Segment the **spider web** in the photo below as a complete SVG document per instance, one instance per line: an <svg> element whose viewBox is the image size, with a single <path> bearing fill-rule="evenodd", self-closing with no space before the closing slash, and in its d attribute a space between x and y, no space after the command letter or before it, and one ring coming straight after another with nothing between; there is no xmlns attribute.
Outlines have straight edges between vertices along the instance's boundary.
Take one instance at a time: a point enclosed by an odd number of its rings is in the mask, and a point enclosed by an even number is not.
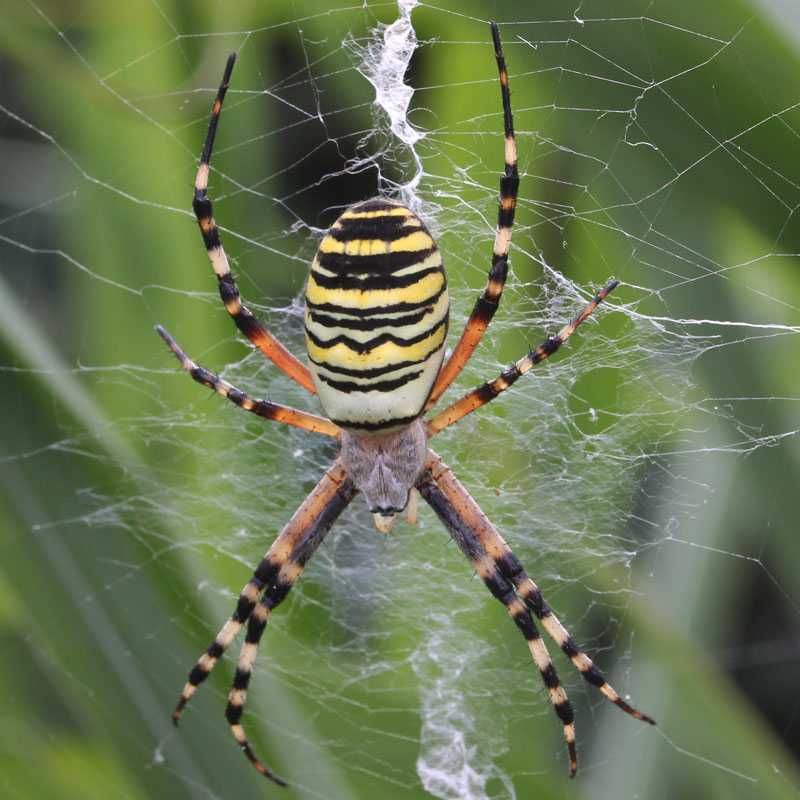
<svg viewBox="0 0 800 800"><path fill-rule="evenodd" d="M445 257L453 304L451 331L460 332L488 270L502 163L502 112L487 20L498 14L509 68L522 178L509 281L495 322L447 400L488 379L566 322L612 276L623 284L559 355L433 443L621 694L667 724L653 732L607 708L551 646L563 682L575 703L586 795L659 797L664 773L686 768L686 781L743 796L777 796L795 780L790 757L774 753L771 771L736 755L753 742L723 736L725 695L715 694L716 658L796 748L796 704L786 717L748 669L796 670L800 596L793 572L789 496L797 473L798 381L793 373L800 320L797 159L800 100L784 69L795 62L787 10L778 5L584 2L569 11L555 2L519 12L482 3L402 1L353 5L277 4L271 10L141 4L127 33L99 42L90 16L31 1L16 21L64 69L46 89L20 74L0 107L12 156L5 165L3 217L5 373L17 388L56 398L39 406L11 405L4 466L10 496L22 497L23 475L52 476L54 499L26 505L25 532L77 610L69 625L92 631L128 713L142 722L120 739L178 795L224 797L259 784L229 742L221 714L231 668L220 668L194 700L180 735L168 730L168 713L187 670L222 623L254 564L336 454L331 442L243 415L181 375L151 328L160 321L196 360L252 394L319 413L316 403L230 333L187 203L210 103L228 50L240 54L219 131L211 188L217 218L246 302L295 353L302 353L302 286L320 235L346 205L379 193L402 199L427 221ZM387 536L377 534L358 499L336 525L265 635L244 721L259 750L301 797L506 798L561 791L567 762L556 722L521 639L429 511ZM34 635L31 650L110 726L109 688ZM763 750L781 746L762 719L744 717ZM690 708L711 705L704 735Z"/></svg>

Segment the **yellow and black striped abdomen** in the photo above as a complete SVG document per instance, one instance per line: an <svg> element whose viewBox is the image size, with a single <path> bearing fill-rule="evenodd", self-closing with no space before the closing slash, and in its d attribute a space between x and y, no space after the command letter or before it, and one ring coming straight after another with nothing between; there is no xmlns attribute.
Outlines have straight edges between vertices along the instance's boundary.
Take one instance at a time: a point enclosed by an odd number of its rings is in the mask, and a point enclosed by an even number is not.
<svg viewBox="0 0 800 800"><path fill-rule="evenodd" d="M325 412L341 427L375 433L409 423L421 414L442 363L448 321L449 303L445 275L439 250L420 219L407 208L377 198L352 207L341 215L322 241L312 264L306 291L306 344L314 381Z"/></svg>

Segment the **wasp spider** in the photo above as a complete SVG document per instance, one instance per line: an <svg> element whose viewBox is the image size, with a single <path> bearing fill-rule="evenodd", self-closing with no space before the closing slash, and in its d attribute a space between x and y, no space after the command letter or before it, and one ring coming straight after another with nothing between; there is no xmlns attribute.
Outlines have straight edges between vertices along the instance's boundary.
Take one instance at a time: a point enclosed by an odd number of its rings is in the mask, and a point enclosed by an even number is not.
<svg viewBox="0 0 800 800"><path fill-rule="evenodd" d="M272 611L284 600L329 529L359 491L364 495L378 530L388 532L399 512L415 517L416 491L429 503L493 595L502 603L525 639L561 723L569 754L571 776L577 769L573 711L536 623L536 619L587 681L628 714L649 723L654 721L623 700L563 626L511 550L460 482L428 444L433 436L501 394L526 372L558 350L617 285L616 280L606 284L571 322L496 377L433 416L422 418L464 368L497 309L505 283L519 179L507 72L497 24L490 25L501 87L505 140L505 171L501 178L498 220L488 280L450 357L444 361L449 306L446 279L439 250L422 221L405 206L379 197L344 211L322 240L311 267L306 289L305 329L309 367L292 355L243 304L213 217L207 192L212 145L236 55L229 57L213 108L196 178L193 206L223 303L239 330L286 374L319 399L328 418L251 397L190 359L162 326L158 331L190 376L253 414L340 440L340 454L273 543L239 596L235 610L191 671L172 716L176 725L189 700L243 628L247 627L226 709L226 717L236 740L255 769L278 784L285 785L253 752L240 721L260 639Z"/></svg>

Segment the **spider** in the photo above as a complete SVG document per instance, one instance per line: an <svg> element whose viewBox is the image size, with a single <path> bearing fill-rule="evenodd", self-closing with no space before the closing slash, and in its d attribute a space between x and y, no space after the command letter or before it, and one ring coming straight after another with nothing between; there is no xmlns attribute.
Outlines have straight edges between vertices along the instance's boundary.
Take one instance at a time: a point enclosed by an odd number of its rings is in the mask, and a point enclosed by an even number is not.
<svg viewBox="0 0 800 800"><path fill-rule="evenodd" d="M631 717L653 724L653 720L624 701L558 619L507 544L448 466L428 445L432 437L503 393L522 375L557 351L619 283L609 281L570 323L502 372L435 415L423 418L467 364L498 307L506 278L519 181L508 77L498 26L490 23L500 83L505 134L505 169L500 181L498 221L487 282L449 359L444 358L450 307L440 251L421 220L404 205L379 197L346 209L322 240L312 263L306 289L305 330L309 367L293 356L243 304L220 239L207 192L211 155L219 119L236 56L229 56L213 107L195 182L193 206L224 305L239 330L284 373L318 398L328 418L252 397L191 360L160 324L157 331L191 377L245 410L265 418L338 439L340 446L338 457L279 534L240 593L235 610L192 669L171 718L177 726L184 707L246 624L246 631L225 713L235 740L258 772L280 785L287 785L255 755L240 721L259 644L272 611L284 600L339 515L359 492L364 495L378 531L388 532L400 512L415 522L417 492L429 503L494 597L501 602L524 637L563 729L572 777L577 769L573 710L535 623L536 619L587 681Z"/></svg>

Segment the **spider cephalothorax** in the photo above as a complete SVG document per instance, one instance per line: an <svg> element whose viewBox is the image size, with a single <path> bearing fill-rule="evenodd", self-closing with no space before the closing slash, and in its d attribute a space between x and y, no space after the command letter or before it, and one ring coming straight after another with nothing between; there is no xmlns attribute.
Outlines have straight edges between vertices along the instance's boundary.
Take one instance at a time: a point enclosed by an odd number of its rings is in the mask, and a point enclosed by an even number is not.
<svg viewBox="0 0 800 800"><path fill-rule="evenodd" d="M410 492L416 484L423 470L427 454L427 437L422 421L418 419L398 430L381 435L359 435L343 430L341 437L342 446L341 455L342 462L356 489L363 494L378 530L386 533L392 528L395 515L405 510L408 504Z"/></svg>
<svg viewBox="0 0 800 800"><path fill-rule="evenodd" d="M247 628L225 714L234 736L255 769L278 784L285 785L252 751L240 721L257 649L272 610L283 601L337 518L359 491L365 497L378 529L386 532L417 490L439 517L488 589L503 605L523 635L564 730L572 776L577 768L573 711L536 624L536 619L584 677L613 703L639 720L654 722L622 699L559 621L517 559L461 483L428 445L429 438L504 392L519 377L558 349L618 284L608 282L571 322L498 375L429 419L421 415L436 402L468 362L498 306L505 282L519 179L507 74L497 25L491 26L500 80L505 134L505 170L500 182L500 206L488 281L451 356L443 363L449 309L444 271L438 249L422 222L409 209L387 199L375 199L346 210L323 239L312 265L306 292L306 338L310 369L290 353L242 303L218 233L207 191L211 153L219 117L236 56L230 57L216 98L196 180L193 206L224 304L240 331L287 375L320 399L328 418L251 397L190 359L162 327L156 329L191 376L242 408L263 417L334 438L340 442L339 456L278 535L240 594L236 609L191 671L172 716L177 725L183 709L246 623Z"/></svg>

